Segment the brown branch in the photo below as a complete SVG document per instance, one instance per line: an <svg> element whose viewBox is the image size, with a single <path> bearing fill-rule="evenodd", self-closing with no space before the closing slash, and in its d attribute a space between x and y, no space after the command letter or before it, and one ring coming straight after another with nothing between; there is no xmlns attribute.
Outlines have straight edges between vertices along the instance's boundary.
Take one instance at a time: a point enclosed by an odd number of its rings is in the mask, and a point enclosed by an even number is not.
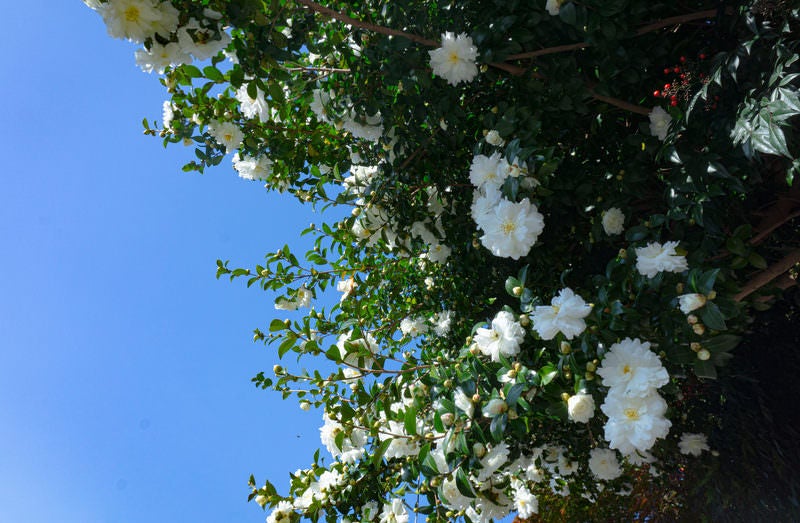
<svg viewBox="0 0 800 523"><path fill-rule="evenodd" d="M297 2L316 12L350 25L390 36L399 36L427 46L436 47L440 45L438 42L413 34L358 20L329 8L323 6L310 0L297 0Z"/></svg>
<svg viewBox="0 0 800 523"><path fill-rule="evenodd" d="M715 9L713 10L707 10L666 18L659 21L640 27L634 35L639 36L666 27L674 25L678 25L692 21L708 18L716 15L719 11ZM564 52L583 49L593 45L587 42L580 43L568 44L550 47L528 52L520 53L508 56L506 60L518 60ZM727 8L725 11L726 15L732 12L732 8Z"/></svg>
<svg viewBox="0 0 800 523"><path fill-rule="evenodd" d="M741 301L754 292L770 283L771 281L785 273L795 265L800 262L800 249L796 249L765 270L757 274L754 278L747 282L739 293L733 297L736 302Z"/></svg>
<svg viewBox="0 0 800 523"><path fill-rule="evenodd" d="M651 113L651 109L624 101L619 99L598 94L592 91L590 91L591 96L595 99L631 112L647 116Z"/></svg>

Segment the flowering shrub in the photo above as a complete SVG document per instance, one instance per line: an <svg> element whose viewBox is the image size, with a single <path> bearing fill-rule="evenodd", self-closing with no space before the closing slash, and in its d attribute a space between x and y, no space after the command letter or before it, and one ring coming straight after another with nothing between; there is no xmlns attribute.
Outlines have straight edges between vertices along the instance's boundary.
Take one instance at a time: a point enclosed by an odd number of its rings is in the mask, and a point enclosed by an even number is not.
<svg viewBox="0 0 800 523"><path fill-rule="evenodd" d="M347 217L307 229L316 241L302 262L287 245L250 270L218 261L217 273L277 293L275 308L300 313L294 320L273 319L254 339L276 346L279 357L293 351L306 365L258 373L255 384L322 410L321 442L330 456L292 475L288 491L251 479L251 498L270 511L268 521L312 520L406 522L413 511L437 521L462 517L476 523L509 516L532 520L544 505L591 511L594 505L621 506L642 481L667 485L672 471L711 466L715 442L707 435L718 422L689 387L714 378L731 359L752 314L794 283L790 269L800 260L794 218L800 214L792 178L800 166L794 129L800 109L796 54L798 12L751 2L734 11L704 0L685 5L644 1L456 2L378 1L86 0L103 17L110 35L142 44L135 58L144 71L162 74L170 99L164 104L162 125L145 122L147 134L195 148L197 158L184 169L202 171L229 156L238 175L313 204L348 208ZM651 87L665 67L688 49L702 55L706 69L665 106L649 107Z"/></svg>

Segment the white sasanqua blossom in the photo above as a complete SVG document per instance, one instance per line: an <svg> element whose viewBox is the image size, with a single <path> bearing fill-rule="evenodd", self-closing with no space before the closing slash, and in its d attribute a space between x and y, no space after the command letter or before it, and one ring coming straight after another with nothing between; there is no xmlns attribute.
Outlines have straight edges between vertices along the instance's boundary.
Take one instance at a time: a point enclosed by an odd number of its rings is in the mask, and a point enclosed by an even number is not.
<svg viewBox="0 0 800 523"><path fill-rule="evenodd" d="M601 480L613 480L620 476L622 472L616 453L610 449L595 448L591 450L588 464L590 470L595 477Z"/></svg>
<svg viewBox="0 0 800 523"><path fill-rule="evenodd" d="M487 418L493 418L500 415L504 413L508 410L508 405L503 399L497 398L492 398L482 409L483 415Z"/></svg>
<svg viewBox="0 0 800 523"><path fill-rule="evenodd" d="M434 243L430 245L428 252L425 255L429 260L435 263L440 264L444 264L450 256L453 250L448 246L443 244L438 243Z"/></svg>
<svg viewBox="0 0 800 523"><path fill-rule="evenodd" d="M350 110L345 116L343 122L343 129L351 133L356 138L361 138L373 142L378 142L383 134L382 116L380 112L373 115L364 117L362 122L356 115L354 111Z"/></svg>
<svg viewBox="0 0 800 523"><path fill-rule="evenodd" d="M498 188L501 186L504 180L500 175L505 176L506 172L500 173L499 168L501 157L500 153L496 152L489 156L480 154L474 156L470 168L470 180L473 185L478 188L482 188L487 185L491 185Z"/></svg>
<svg viewBox="0 0 800 523"><path fill-rule="evenodd" d="M702 294L692 293L688 294L685 294L678 296L680 310L685 314L689 314L693 311L702 307L706 304L707 300L706 296Z"/></svg>
<svg viewBox="0 0 800 523"><path fill-rule="evenodd" d="M312 292L304 286L301 286L296 292L294 300L288 300L284 298L279 298L275 303L275 309L280 310L286 310L291 311L296 310L299 308L309 308L313 294Z"/></svg>
<svg viewBox="0 0 800 523"><path fill-rule="evenodd" d="M493 146L501 147L505 144L505 140L501 137L498 131L494 130L491 130L486 133L485 140L487 143Z"/></svg>
<svg viewBox="0 0 800 523"><path fill-rule="evenodd" d="M650 343L637 339L626 338L621 341L612 345L602 361L601 365L596 371L598 375L602 377L602 384L616 390L620 395L642 397L648 395L669 382L669 375L658 356L650 350Z"/></svg>
<svg viewBox="0 0 800 523"><path fill-rule="evenodd" d="M671 241L664 244L663 245L657 242L650 242L646 246L634 249L637 257L636 268L640 274L649 278L653 278L660 272L668 272L679 273L688 269L688 264L685 257L676 253L675 249L679 242L675 241Z"/></svg>
<svg viewBox="0 0 800 523"><path fill-rule="evenodd" d="M434 331L438 336L446 336L450 332L452 325L454 313L450 310L446 310L435 314L431 319Z"/></svg>
<svg viewBox="0 0 800 523"><path fill-rule="evenodd" d="M400 329L403 335L412 338L424 335L428 330L428 326L424 317L408 317L401 320Z"/></svg>
<svg viewBox="0 0 800 523"><path fill-rule="evenodd" d="M480 238L481 243L497 257L506 257L516 260L527 255L537 240L544 228L543 216L538 212L538 208L526 198L516 204L502 197L498 204L482 216L475 217L477 225L485 232Z"/></svg>
<svg viewBox="0 0 800 523"><path fill-rule="evenodd" d="M125 39L135 42L140 43L157 33L163 36L167 37L178 28L179 14L170 2L163 2L155 0L112 0L102 4L87 4L98 12L102 17L107 27L109 35L115 38Z"/></svg>
<svg viewBox="0 0 800 523"><path fill-rule="evenodd" d="M259 88L256 89L256 98L251 98L248 92L248 86L244 84L235 92L235 98L239 101L242 114L249 119L258 118L261 123L270 121L270 110L265 98L264 92Z"/></svg>
<svg viewBox="0 0 800 523"><path fill-rule="evenodd" d="M622 233L624 229L624 224L625 216L619 208L613 207L605 211L602 216L602 225L604 230L607 235L618 235Z"/></svg>
<svg viewBox="0 0 800 523"><path fill-rule="evenodd" d="M661 107L654 107L649 114L649 121L650 119L649 127L651 135L656 136L661 141L665 140L672 121L671 115Z"/></svg>
<svg viewBox="0 0 800 523"><path fill-rule="evenodd" d="M647 452L655 443L656 439L667 437L671 423L664 415L667 409L667 402L655 391L645 397L629 396L619 393L618 389L611 388L601 408L608 418L605 428L605 438L611 448L619 450L622 454L627 456L639 452Z"/></svg>
<svg viewBox="0 0 800 523"><path fill-rule="evenodd" d="M472 418L474 414L474 405L470 398L461 388L457 388L454 393L454 397L453 400L456 407L465 413L466 413L469 418Z"/></svg>
<svg viewBox="0 0 800 523"><path fill-rule="evenodd" d="M342 302L348 298L354 291L357 285L353 277L351 277L350 279L337 281L336 290L343 293L340 298L340 302Z"/></svg>
<svg viewBox="0 0 800 523"><path fill-rule="evenodd" d="M213 57L225 49L231 43L232 39L228 33L217 28L215 23L210 27L203 27L196 19L192 18L187 25L183 26L177 31L178 41L185 52L192 54L199 62Z"/></svg>
<svg viewBox="0 0 800 523"><path fill-rule="evenodd" d="M162 45L155 41L151 44L150 49L140 49L135 52L135 59L137 64L144 72L149 73L155 72L158 74L163 74L167 67L183 64L187 64L192 62L191 56L183 51L179 44L175 42L171 42L165 45Z"/></svg>
<svg viewBox="0 0 800 523"><path fill-rule="evenodd" d="M172 123L175 117L175 112L176 108L173 104L171 100L164 100L162 107L162 125L164 129L169 129L172 127Z"/></svg>
<svg viewBox="0 0 800 523"><path fill-rule="evenodd" d="M560 10L560 6L568 0L547 0L545 8L550 15L555 16L559 14Z"/></svg>
<svg viewBox="0 0 800 523"><path fill-rule="evenodd" d="M463 33L456 36L451 32L446 32L442 37L442 44L440 48L429 51L431 66L434 74L443 78L451 85L455 86L461 82L471 82L478 74L478 69L476 64L477 54L477 49L473 44L472 38Z"/></svg>
<svg viewBox="0 0 800 523"><path fill-rule="evenodd" d="M578 423L587 423L594 416L595 408L595 403L593 397L589 394L580 393L569 397L567 401L567 407L569 419Z"/></svg>
<svg viewBox="0 0 800 523"><path fill-rule="evenodd" d="M312 92L312 101L309 106L309 107L314 113L320 121L327 123L334 123L335 115L330 111L329 106L331 102L331 97L329 93L320 89L314 89Z"/></svg>
<svg viewBox="0 0 800 523"><path fill-rule="evenodd" d="M405 507L402 499L397 498L393 498L391 503L385 503L381 513L379 523L408 523L409 516Z"/></svg>
<svg viewBox="0 0 800 523"><path fill-rule="evenodd" d="M229 121L212 120L208 126L208 132L219 144L224 146L226 152L231 152L238 148L244 137L243 133L237 125Z"/></svg>
<svg viewBox="0 0 800 523"><path fill-rule="evenodd" d="M529 518L534 514L538 514L538 500L522 482L518 480L512 480L512 487L514 491L514 504L518 514L519 518L524 520Z"/></svg>
<svg viewBox="0 0 800 523"><path fill-rule="evenodd" d="M586 327L584 318L588 316L592 309L592 305L586 303L582 298L569 288L564 288L552 300L550 306L536 306L532 315L533 327L543 340L552 340L559 331L568 339L572 339L582 333Z"/></svg>
<svg viewBox="0 0 800 523"><path fill-rule="evenodd" d="M488 479L508 461L510 451L506 443L498 443L490 448L486 454L481 458L480 463L482 468L478 471L477 477L477 481L482 482Z"/></svg>
<svg viewBox="0 0 800 523"><path fill-rule="evenodd" d="M243 156L238 153L232 159L234 168L238 173L241 178L254 181L259 180L267 180L270 176L272 172L272 160L265 156L255 158L248 156Z"/></svg>
<svg viewBox="0 0 800 523"><path fill-rule="evenodd" d="M516 317L511 313L507 311L500 311L492 321L491 328L478 328L474 339L477 346L482 353L490 357L492 361L496 362L500 361L500 355L507 357L512 357L519 353L520 345L524 341L525 332L524 328L516 321Z"/></svg>
<svg viewBox="0 0 800 523"><path fill-rule="evenodd" d="M707 439L705 435L696 433L683 433L678 444L680 452L687 455L698 456L704 451L708 451L709 447L707 443Z"/></svg>
<svg viewBox="0 0 800 523"><path fill-rule="evenodd" d="M287 501L281 500L266 519L267 523L290 523L295 515L293 505Z"/></svg>

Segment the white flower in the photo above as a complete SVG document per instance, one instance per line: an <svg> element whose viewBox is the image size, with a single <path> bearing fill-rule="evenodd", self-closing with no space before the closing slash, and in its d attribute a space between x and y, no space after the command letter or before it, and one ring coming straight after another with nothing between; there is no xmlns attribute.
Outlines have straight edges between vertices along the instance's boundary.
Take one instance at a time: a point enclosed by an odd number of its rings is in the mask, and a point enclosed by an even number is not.
<svg viewBox="0 0 800 523"><path fill-rule="evenodd" d="M595 409L595 403L593 397L589 394L577 394L569 397L567 404L569 419L575 422L582 423L586 423L593 417Z"/></svg>
<svg viewBox="0 0 800 523"><path fill-rule="evenodd" d="M664 243L663 245L657 242L650 242L647 246L635 249L637 258L636 267L639 273L649 278L653 278L661 271L679 273L689 268L685 257L677 254L675 250L679 242L673 241Z"/></svg>
<svg viewBox="0 0 800 523"><path fill-rule="evenodd" d="M395 498L389 503L385 503L380 518L380 523L407 523L409 518L407 511L403 503L402 499Z"/></svg>
<svg viewBox="0 0 800 523"><path fill-rule="evenodd" d="M442 37L442 47L429 52L430 62L434 74L444 78L449 84L454 86L463 81L468 82L474 79L478 73L478 69L476 65L477 49L473 44L471 37L463 33L456 36L450 32L446 32Z"/></svg>
<svg viewBox="0 0 800 523"><path fill-rule="evenodd" d="M356 283L353 277L346 280L341 280L337 283L336 290L343 293L339 301L342 302L350 296L356 288Z"/></svg>
<svg viewBox="0 0 800 523"><path fill-rule="evenodd" d="M514 490L514 504L518 514L519 518L524 520L529 518L534 514L538 514L538 499L521 482L517 481L516 483L512 483Z"/></svg>
<svg viewBox="0 0 800 523"><path fill-rule="evenodd" d="M590 314L592 306L587 304L580 296L575 294L570 288L563 288L551 302L551 306L535 306L532 319L534 328L543 340L552 340L558 332L562 332L567 339L572 339L583 332L586 327L584 318Z"/></svg>
<svg viewBox="0 0 800 523"><path fill-rule="evenodd" d="M678 297L680 310L687 315L693 311L704 306L707 300L705 295L694 293L689 294L684 294Z"/></svg>
<svg viewBox="0 0 800 523"><path fill-rule="evenodd" d="M651 111L649 115L650 122L649 126L651 134L659 138L659 140L664 141L665 139L672 120L671 116L661 107L654 107Z"/></svg>
<svg viewBox="0 0 800 523"><path fill-rule="evenodd" d="M491 145L500 147L506 143L496 130L489 130L485 137L486 142Z"/></svg>
<svg viewBox="0 0 800 523"><path fill-rule="evenodd" d="M671 422L664 417L667 407L665 400L655 391L645 397L629 396L619 393L617 389L611 388L601 409L609 418L605 426L605 438L611 448L619 450L623 455L630 455L637 451L646 453L654 444L656 439L666 437L671 426Z"/></svg>
<svg viewBox="0 0 800 523"><path fill-rule="evenodd" d="M426 253L428 259L435 263L440 264L444 264L451 254L452 250L449 246L438 243L434 243L430 245L427 255Z"/></svg>
<svg viewBox="0 0 800 523"><path fill-rule="evenodd" d="M226 152L231 152L240 146L244 136L243 133L237 125L229 121L212 120L208 126L208 133L220 144L224 146Z"/></svg>
<svg viewBox="0 0 800 523"><path fill-rule="evenodd" d="M353 111L349 111L345 116L343 123L343 128L357 138L361 138L373 142L377 142L383 134L382 116L380 112L365 118L363 123L356 117Z"/></svg>
<svg viewBox="0 0 800 523"><path fill-rule="evenodd" d="M328 108L331 100L330 94L328 92L318 89L312 90L312 101L309 107L314 112L318 119L329 124L333 122L334 117Z"/></svg>
<svg viewBox="0 0 800 523"><path fill-rule="evenodd" d="M491 477L501 466L507 462L510 451L506 443L500 443L491 447L487 453L481 458L480 463L482 467L477 475L477 480L481 482L485 481Z"/></svg>
<svg viewBox="0 0 800 523"><path fill-rule="evenodd" d="M263 155L257 159L249 156L242 156L238 153L233 156L234 169L238 172L240 178L251 180L267 180L272 172L272 167L273 161Z"/></svg>
<svg viewBox="0 0 800 523"><path fill-rule="evenodd" d="M507 411L508 407L507 403L503 399L497 398L493 398L482 409L484 417L491 418L495 417Z"/></svg>
<svg viewBox="0 0 800 523"><path fill-rule="evenodd" d="M485 233L480 239L483 245L491 251L495 256L508 257L517 260L521 257L526 256L535 243L544 227L543 216L539 213L535 204L531 204L527 197L517 204L503 198L493 209L485 214L479 224Z"/></svg>
<svg viewBox="0 0 800 523"><path fill-rule="evenodd" d="M708 451L709 449L706 436L702 434L690 433L683 433L678 445L681 453L694 456L699 456L704 451Z"/></svg>
<svg viewBox="0 0 800 523"><path fill-rule="evenodd" d="M424 318L418 317L413 318L411 317L407 317L402 320L400 324L400 329L404 336L415 337L425 334L427 332L428 328Z"/></svg>
<svg viewBox="0 0 800 523"><path fill-rule="evenodd" d="M202 61L217 55L221 51L225 49L231 42L231 38L229 34L216 28L204 28L194 19L190 19L189 23L181 28L177 31L178 41L184 51L190 53L198 60Z"/></svg>
<svg viewBox="0 0 800 523"><path fill-rule="evenodd" d="M603 213L602 218L602 224L605 232L609 235L617 235L623 232L625 216L619 208L613 207Z"/></svg>
<svg viewBox="0 0 800 523"><path fill-rule="evenodd" d="M162 107L162 125L164 129L169 129L175 117L175 108L170 100L164 100Z"/></svg>
<svg viewBox="0 0 800 523"><path fill-rule="evenodd" d="M520 343L524 340L525 332L524 328L517 322L515 317L512 313L505 311L500 311L492 321L491 329L481 328L477 329L475 337L475 342L480 350L483 354L491 357L492 361L500 361L500 355L508 357L514 356L519 353L520 347Z"/></svg>
<svg viewBox="0 0 800 523"><path fill-rule="evenodd" d="M456 407L466 413L469 418L472 418L474 414L474 406L470 398L461 388L457 388L454 393L454 403Z"/></svg>
<svg viewBox="0 0 800 523"><path fill-rule="evenodd" d="M259 88L256 89L256 97L252 99L248 93L248 88L247 84L243 84L236 92L235 97L239 101L242 114L247 118L251 119L256 117L262 122L266 122L270 120L270 110L266 101L264 92Z"/></svg>
<svg viewBox="0 0 800 523"><path fill-rule="evenodd" d="M166 37L177 29L179 15L177 10L168 2L157 2L153 0L114 0L99 5L96 9L103 18L110 36L137 42L141 42L157 33Z"/></svg>
<svg viewBox="0 0 800 523"><path fill-rule="evenodd" d="M190 55L184 52L177 42L171 42L165 45L162 45L154 41L151 45L149 50L145 49L137 50L135 54L136 63L144 72L149 73L156 72L162 75L167 67L182 64L191 63L192 59Z"/></svg>
<svg viewBox="0 0 800 523"><path fill-rule="evenodd" d="M612 345L602 361L601 367L597 369L597 374L603 378L602 385L616 389L621 395L643 397L649 395L656 389L669 383L669 375L658 356L650 350L650 343L635 339L626 338L621 341Z"/></svg>
<svg viewBox="0 0 800 523"><path fill-rule="evenodd" d="M616 453L610 449L604 449L596 448L591 450L588 464L590 469L594 476L601 480L613 480L620 476L622 472Z"/></svg>
<svg viewBox="0 0 800 523"><path fill-rule="evenodd" d="M353 428L349 434L345 435L341 441L341 449L336 442L337 436L344 431L344 427L337 421L332 418L326 412L323 415L324 424L320 429L320 440L334 458L338 458L345 463L355 463L365 453L365 449L368 439L368 434L363 429Z"/></svg>
<svg viewBox="0 0 800 523"><path fill-rule="evenodd" d="M480 188L488 184L498 187L502 185L504 178L500 178L500 173L498 169L500 164L501 156L496 152L490 156L480 155L474 156L470 169L470 180L473 185ZM501 174L505 177L505 171Z"/></svg>
<svg viewBox="0 0 800 523"><path fill-rule="evenodd" d="M378 505L376 501L369 501L363 505L361 509L361 514L364 521L373 521L378 514Z"/></svg>
<svg viewBox="0 0 800 523"><path fill-rule="evenodd" d="M293 515L294 515L294 508L291 503L284 501L280 501L267 518L267 523L290 523Z"/></svg>
<svg viewBox="0 0 800 523"><path fill-rule="evenodd" d="M568 0L547 0L545 8L551 16L557 16L560 10L560 6Z"/></svg>
<svg viewBox="0 0 800 523"><path fill-rule="evenodd" d="M435 333L439 336L446 336L449 332L451 328L453 317L453 312L448 310L437 313L431 320L434 325L434 329Z"/></svg>

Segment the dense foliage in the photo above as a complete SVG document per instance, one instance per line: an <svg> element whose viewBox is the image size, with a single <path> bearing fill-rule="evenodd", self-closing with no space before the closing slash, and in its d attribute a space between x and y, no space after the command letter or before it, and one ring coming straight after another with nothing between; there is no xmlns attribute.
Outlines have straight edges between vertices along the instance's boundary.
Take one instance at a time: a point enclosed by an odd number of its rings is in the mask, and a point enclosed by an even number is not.
<svg viewBox="0 0 800 523"><path fill-rule="evenodd" d="M800 168L797 117L800 113L797 6L778 0L729 3L628 0L548 1L484 0L456 2L357 0L84 0L102 15L111 35L143 44L135 59L145 71L159 73L169 94L162 123L145 121L146 133L195 148L197 159L184 168L201 172L230 158L238 174L328 211L335 221L307 228L315 247L300 258L288 245L249 270L218 261L217 274L278 293L276 309L301 311L255 331L255 338L298 360L257 375L254 383L323 410L321 440L332 458L314 455L315 466L292 475L288 491L251 479L252 499L271 510L268 521L284 523L298 518L405 522L412 510L439 521L463 516L476 523L515 514L522 519L610 520L656 513L678 517L700 498L682 483L718 469L723 450L709 446L708 434L725 432L721 405L730 393L713 380L737 367L736 350L756 310L766 308L796 281L799 203L794 177ZM340 290L339 302L326 307L323 292Z"/></svg>

